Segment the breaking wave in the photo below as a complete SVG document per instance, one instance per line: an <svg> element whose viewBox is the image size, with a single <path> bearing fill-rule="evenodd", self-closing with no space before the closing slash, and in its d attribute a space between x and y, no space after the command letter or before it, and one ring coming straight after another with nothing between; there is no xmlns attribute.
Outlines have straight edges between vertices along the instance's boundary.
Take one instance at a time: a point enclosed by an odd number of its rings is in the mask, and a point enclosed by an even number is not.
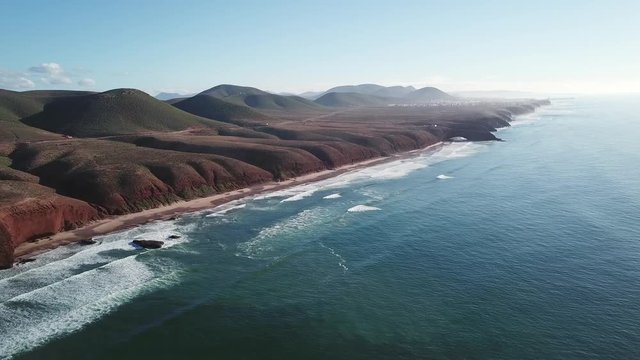
<svg viewBox="0 0 640 360"><path fill-rule="evenodd" d="M331 194L323 197L323 199L334 199L341 198L341 195L338 193L333 193L335 194Z"/></svg>
<svg viewBox="0 0 640 360"><path fill-rule="evenodd" d="M219 207L215 208L216 211L213 212L206 215L206 217L219 217L224 216L228 213L232 211L242 209L246 207L245 203L238 204L234 202L231 202L226 204Z"/></svg>
<svg viewBox="0 0 640 360"><path fill-rule="evenodd" d="M311 196L319 189L316 187L312 187L311 189L296 194L281 201L282 202L287 202L298 201Z"/></svg>
<svg viewBox="0 0 640 360"><path fill-rule="evenodd" d="M362 212L373 211L377 211L381 210L380 208L371 206L363 205L357 205L353 207L352 207L347 210L349 212Z"/></svg>
<svg viewBox="0 0 640 360"><path fill-rule="evenodd" d="M139 257L150 252L137 250L129 242L134 239L157 239L165 242L164 249L187 241L185 235L178 239L167 239L170 234L182 234L190 226L179 226L172 222L158 222L122 232L94 238L98 243L90 246L70 245L35 256L37 261L3 272L0 283L0 358L7 358L41 345L56 337L75 331L105 315L144 292L167 286L177 281L179 268L167 260L156 266L149 263L154 258L146 257L143 262Z"/></svg>
<svg viewBox="0 0 640 360"><path fill-rule="evenodd" d="M423 151L415 156L396 160L356 170L350 171L332 178L327 179L309 184L305 184L254 197L255 201L276 198L284 198L281 203L297 201L313 196L317 191L342 188L358 183L377 181L386 181L404 177L416 171L447 160L469 156L483 150L487 145L480 143L467 142L463 143L450 143Z"/></svg>
<svg viewBox="0 0 640 360"><path fill-rule="evenodd" d="M295 215L262 229L257 235L247 242L241 243L237 246L239 251L236 255L252 258L277 258L287 253L294 247L301 244L299 234L302 231L310 232L310 230L322 225L332 218L332 213L329 209L318 207L319 208L306 209ZM304 238L304 243L311 241L311 236Z"/></svg>

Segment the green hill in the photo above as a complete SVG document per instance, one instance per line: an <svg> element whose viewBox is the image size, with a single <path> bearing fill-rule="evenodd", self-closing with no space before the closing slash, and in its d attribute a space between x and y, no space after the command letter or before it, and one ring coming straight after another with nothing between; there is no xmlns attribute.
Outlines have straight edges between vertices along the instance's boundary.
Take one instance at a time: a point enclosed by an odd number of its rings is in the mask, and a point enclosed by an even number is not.
<svg viewBox="0 0 640 360"><path fill-rule="evenodd" d="M42 99L36 99L24 93L5 90L0 90L0 143L7 142L34 140L38 140L56 137L58 136L45 131L28 126L20 122L20 119L32 115L41 111L44 105Z"/></svg>
<svg viewBox="0 0 640 360"><path fill-rule="evenodd" d="M250 107L261 110L282 110L286 111L307 110L322 110L321 106L307 99L297 96L287 96L272 94L256 88L223 84L204 91L199 95L208 95L233 104Z"/></svg>
<svg viewBox="0 0 640 360"><path fill-rule="evenodd" d="M58 99L62 98L95 94L96 92L87 91L67 90L32 90L20 93L25 95L38 100L45 103Z"/></svg>
<svg viewBox="0 0 640 360"><path fill-rule="evenodd" d="M314 101L321 105L331 107L345 107L368 106L381 106L394 102L387 98L357 93L340 93L332 92L325 94Z"/></svg>
<svg viewBox="0 0 640 360"><path fill-rule="evenodd" d="M29 116L41 111L43 107L43 103L23 93L0 89L0 121L5 121L18 120L24 117Z"/></svg>
<svg viewBox="0 0 640 360"><path fill-rule="evenodd" d="M189 98L180 100L172 105L180 109L195 115L215 120L241 125L245 125L257 122L264 123L269 117L247 107L234 104L221 100L212 96L202 94Z"/></svg>
<svg viewBox="0 0 640 360"><path fill-rule="evenodd" d="M190 128L213 128L217 129L229 126L223 123L202 118L183 111L156 99L141 91L132 89L116 89L101 93L68 97L55 100L45 105L43 111L22 120L26 124L53 132L81 137L103 136L136 133L152 131L171 131L184 130Z"/></svg>
<svg viewBox="0 0 640 360"><path fill-rule="evenodd" d="M264 91L256 88L250 87L246 87L234 85L226 84L221 84L201 92L200 94L212 96L218 98L235 97L239 96L258 95L269 95L270 93Z"/></svg>

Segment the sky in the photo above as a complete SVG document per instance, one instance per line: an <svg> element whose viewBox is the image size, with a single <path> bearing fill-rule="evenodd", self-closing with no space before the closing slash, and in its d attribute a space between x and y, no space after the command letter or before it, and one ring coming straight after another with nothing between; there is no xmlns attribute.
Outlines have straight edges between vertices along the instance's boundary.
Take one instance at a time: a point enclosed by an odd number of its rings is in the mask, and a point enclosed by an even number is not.
<svg viewBox="0 0 640 360"><path fill-rule="evenodd" d="M252 86L275 92L300 92L326 89L337 85L367 83L390 85L436 86L446 91L508 90L545 93L640 93L640 0L439 1L377 0L270 1L228 0L67 0L63 1L1 0L0 8L0 88L15 90L48 89L84 89L100 91L124 87L138 88L152 94L163 91L185 93L197 92L224 83Z"/></svg>

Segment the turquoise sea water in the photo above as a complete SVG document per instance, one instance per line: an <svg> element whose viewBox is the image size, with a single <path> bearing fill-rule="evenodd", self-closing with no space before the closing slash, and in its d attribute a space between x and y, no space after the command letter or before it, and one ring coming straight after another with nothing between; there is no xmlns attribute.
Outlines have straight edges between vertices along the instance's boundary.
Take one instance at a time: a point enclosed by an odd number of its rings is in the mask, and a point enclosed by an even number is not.
<svg viewBox="0 0 640 360"><path fill-rule="evenodd" d="M561 99L535 113L518 118L513 127L498 132L505 142L451 144L418 156L247 201L103 237L100 244L92 247L69 246L41 255L36 262L0 273L0 358L39 359L130 359L151 358L262 359L575 358L636 358L640 356L640 128L638 99L592 99ZM178 233L184 236L160 251L136 251L127 243L136 237L162 239Z"/></svg>

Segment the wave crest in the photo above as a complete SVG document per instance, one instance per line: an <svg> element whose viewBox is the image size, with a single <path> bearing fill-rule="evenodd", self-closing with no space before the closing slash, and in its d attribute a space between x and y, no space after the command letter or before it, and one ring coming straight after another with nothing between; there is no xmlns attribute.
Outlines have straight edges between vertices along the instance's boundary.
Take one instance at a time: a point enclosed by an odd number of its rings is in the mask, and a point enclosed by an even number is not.
<svg viewBox="0 0 640 360"><path fill-rule="evenodd" d="M377 207L370 206L364 205L355 205L357 206L352 207L347 210L349 212L361 212L376 211L380 211L381 209Z"/></svg>

